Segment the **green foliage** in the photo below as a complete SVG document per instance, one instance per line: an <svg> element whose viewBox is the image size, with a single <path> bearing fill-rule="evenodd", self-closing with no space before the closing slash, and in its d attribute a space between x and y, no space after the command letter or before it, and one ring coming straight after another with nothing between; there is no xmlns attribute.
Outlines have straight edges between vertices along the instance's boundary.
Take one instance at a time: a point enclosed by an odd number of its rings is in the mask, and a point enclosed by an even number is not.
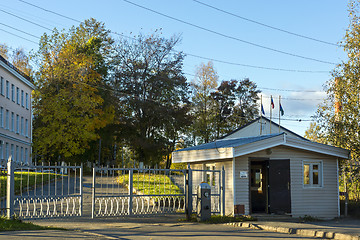
<svg viewBox="0 0 360 240"><path fill-rule="evenodd" d="M346 179L350 179L348 186L349 196L360 201L360 176L359 172L360 154L360 84L359 80L360 76L359 67L360 69L360 18L359 13L360 5L358 0L350 1L349 8L349 12L350 24L346 32L342 45L348 57L347 61L338 64L332 73L332 78L327 83L325 87L327 93L327 97L323 103L319 106L315 117L316 121L316 125L312 125L307 132L308 137L320 142L331 144L337 147L341 147L346 149L351 150L351 160L341 161L341 168L345 171Z"/></svg>
<svg viewBox="0 0 360 240"><path fill-rule="evenodd" d="M0 217L0 231L17 231L36 230L66 230L64 229L51 227L47 227L39 226L29 222L23 222L22 220L14 218L15 219L7 219L4 217Z"/></svg>
<svg viewBox="0 0 360 240"><path fill-rule="evenodd" d="M50 181L55 180L55 178L59 178L61 176L58 174L52 173L30 172L15 172L14 175L14 184L15 182L14 188L15 194L19 194L23 192L23 193L29 189L34 189L35 185L39 185L42 181L45 184ZM0 176L0 197L2 197L6 196L7 176Z"/></svg>
<svg viewBox="0 0 360 240"><path fill-rule="evenodd" d="M145 195L149 195L170 194L183 194L177 185L173 183L169 177L165 175L149 173L144 173L138 172L140 173L134 173L133 178L133 187L136 192L139 192ZM129 175L121 175L118 179L119 183L128 186L129 182Z"/></svg>
<svg viewBox="0 0 360 240"><path fill-rule="evenodd" d="M299 217L299 221L302 222L317 222L322 221L321 219L308 215L306 215L302 217Z"/></svg>
<svg viewBox="0 0 360 240"><path fill-rule="evenodd" d="M113 121L113 111L111 107L105 105L99 90L105 83L107 72L107 65L106 58L112 43L109 33L102 24L91 18L80 24L80 26L71 28L68 32L60 32L55 29L51 35L44 34L41 39L40 46L37 56L40 63L39 70L36 74L36 82L37 88L34 94L34 149L36 153L50 159L60 156L67 158L76 155L82 154L90 147L89 142L99 138L97 131Z"/></svg>
<svg viewBox="0 0 360 240"><path fill-rule="evenodd" d="M213 224L218 224L225 223L238 222L253 221L257 221L257 219L253 217L245 215L243 216L236 216L238 217L230 216L212 215L210 219L202 222L200 223ZM190 220L190 222L198 222L198 220L196 214L192 214ZM186 219L181 219L178 221L186 221Z"/></svg>
<svg viewBox="0 0 360 240"><path fill-rule="evenodd" d="M194 91L193 102L193 106L194 122L191 130L194 136L192 137L199 143L204 143L215 140L239 127L244 125L258 117L259 113L257 103L259 96L260 90L258 90L256 84L248 79L226 81L222 81L218 88L214 83L214 72L213 65L209 63L207 66L203 65L197 76L199 82L193 84ZM213 80L209 79L206 81L202 79L213 77ZM207 70L211 73L205 74ZM203 84L209 84L206 86Z"/></svg>
<svg viewBox="0 0 360 240"><path fill-rule="evenodd" d="M149 36L142 35L135 37L135 40L121 39L116 49L116 55L114 62L116 66L113 87L116 91L117 97L117 120L118 138L124 139L125 143L135 151L137 160L149 165L154 165L160 162L164 156L169 155L174 149L176 141L184 128L190 124L188 113L189 109L188 92L188 85L182 71L182 67L184 55L181 53L174 53L174 49L180 40L179 36L166 39L154 34Z"/></svg>

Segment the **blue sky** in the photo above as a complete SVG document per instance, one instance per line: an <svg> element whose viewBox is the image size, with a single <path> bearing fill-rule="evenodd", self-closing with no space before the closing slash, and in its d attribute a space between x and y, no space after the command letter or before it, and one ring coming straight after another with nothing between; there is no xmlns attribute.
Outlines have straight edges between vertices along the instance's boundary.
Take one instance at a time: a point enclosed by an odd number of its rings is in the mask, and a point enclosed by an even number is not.
<svg viewBox="0 0 360 240"><path fill-rule="evenodd" d="M91 17L103 22L112 31L127 35L140 33L149 34L160 28L164 37L169 37L175 34L181 34L183 40L176 49L189 54L237 64L226 64L214 60L214 65L220 80L240 79L248 78L256 83L262 92L265 114L269 117L270 95L273 95L275 101L274 118L278 116L278 95L282 97L282 106L286 112L280 124L302 135L308 127L310 117L316 110L317 106L325 96L323 85L330 77L330 71L334 69L335 65L288 55L290 54L332 63L339 63L346 60L346 56L340 47L314 41L271 29L210 8L193 0L172 1L160 0L128 0L131 2L199 27L195 27L155 13L122 0L112 0L96 1L92 0L58 1L32 0L14 0L0 2L0 42L5 43L14 48L23 46L26 50L37 49L37 44L29 41L39 42L37 38L15 30L15 28L39 37L45 32L50 33L50 31L40 27L66 29L77 23L24 3L24 1L35 5L81 21ZM348 18L347 1L323 0L283 1L267 1L263 0L243 1L235 0L231 1L197 0L214 7L251 20L301 35L335 44L342 40L349 22ZM187 55L184 62L184 71L190 82L198 64L209 61ZM308 71L309 72L266 70L262 67L269 68ZM38 24L33 24L15 17L14 15ZM262 68L245 67L241 65L257 66ZM297 119L303 119L300 123Z"/></svg>

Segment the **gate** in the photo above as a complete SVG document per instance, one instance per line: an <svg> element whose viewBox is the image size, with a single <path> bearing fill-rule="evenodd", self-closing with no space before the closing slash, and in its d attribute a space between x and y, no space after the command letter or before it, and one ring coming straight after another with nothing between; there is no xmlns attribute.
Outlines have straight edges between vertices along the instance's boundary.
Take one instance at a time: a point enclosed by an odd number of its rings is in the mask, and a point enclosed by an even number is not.
<svg viewBox="0 0 360 240"><path fill-rule="evenodd" d="M22 219L56 218L67 217L79 217L87 215L93 218L98 217L132 216L179 213L185 213L188 219L197 207L196 195L198 185L202 182L208 182L211 187L211 214L225 214L225 194L224 190L225 176L225 170L193 170L189 167L185 170L165 169L93 167L93 177L83 177L83 166L23 166L16 167L10 157L6 168L0 170L0 214L6 214L9 219L15 215ZM83 187L87 187L87 191L83 192ZM82 184L87 181L93 184Z"/></svg>
<svg viewBox="0 0 360 240"><path fill-rule="evenodd" d="M179 213L185 211L185 180L186 170L159 169L113 168L101 168L93 167L92 204L92 217L103 217L116 216L139 215Z"/></svg>
<svg viewBox="0 0 360 240"><path fill-rule="evenodd" d="M12 189L7 194L7 201L14 204L8 204L8 217L15 215L22 219L56 218L65 217L80 217L82 214L83 197L82 199L82 166L36 166L28 167L22 166L16 167L12 161L8 161L8 173L7 180Z"/></svg>

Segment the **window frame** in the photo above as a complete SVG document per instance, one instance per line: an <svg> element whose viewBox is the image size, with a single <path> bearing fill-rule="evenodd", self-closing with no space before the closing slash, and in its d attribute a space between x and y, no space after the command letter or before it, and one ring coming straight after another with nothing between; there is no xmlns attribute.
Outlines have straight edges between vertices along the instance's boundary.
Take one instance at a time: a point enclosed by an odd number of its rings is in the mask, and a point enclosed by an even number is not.
<svg viewBox="0 0 360 240"><path fill-rule="evenodd" d="M0 80L0 93L3 97L4 95L4 79L1 75Z"/></svg>
<svg viewBox="0 0 360 240"><path fill-rule="evenodd" d="M11 99L14 103L15 101L15 88L14 84L11 84L11 96L12 94Z"/></svg>
<svg viewBox="0 0 360 240"><path fill-rule="evenodd" d="M322 188L324 187L323 174L323 161L321 160L303 160L302 163L302 178L303 188L307 188L305 189L312 188ZM309 184L305 184L305 165L309 165ZM318 184L314 184L313 174L314 172L318 172ZM315 171L313 167L314 165L318 165L318 169L316 170Z"/></svg>
<svg viewBox="0 0 360 240"><path fill-rule="evenodd" d="M9 84L10 84L8 80L6 80L6 98L9 99L10 99L10 88L9 90L10 86Z"/></svg>

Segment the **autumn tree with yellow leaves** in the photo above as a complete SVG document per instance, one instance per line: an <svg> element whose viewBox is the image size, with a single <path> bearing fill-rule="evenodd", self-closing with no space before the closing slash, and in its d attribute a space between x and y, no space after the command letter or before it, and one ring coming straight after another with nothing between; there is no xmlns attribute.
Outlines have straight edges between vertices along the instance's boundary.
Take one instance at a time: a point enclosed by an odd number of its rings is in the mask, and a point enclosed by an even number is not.
<svg viewBox="0 0 360 240"><path fill-rule="evenodd" d="M45 160L57 160L59 156L63 159L84 153L89 147L89 143L99 138L98 130L111 123L114 116L111 106L106 106L104 99L104 88L108 70L107 57L111 51L112 40L103 24L98 22L94 19L90 19L83 22L77 27L73 27L68 31L59 32L55 28L51 35L44 34L40 41L40 47L37 55L40 65L35 77L36 88L34 95L34 148L35 154L42 155Z"/></svg>

